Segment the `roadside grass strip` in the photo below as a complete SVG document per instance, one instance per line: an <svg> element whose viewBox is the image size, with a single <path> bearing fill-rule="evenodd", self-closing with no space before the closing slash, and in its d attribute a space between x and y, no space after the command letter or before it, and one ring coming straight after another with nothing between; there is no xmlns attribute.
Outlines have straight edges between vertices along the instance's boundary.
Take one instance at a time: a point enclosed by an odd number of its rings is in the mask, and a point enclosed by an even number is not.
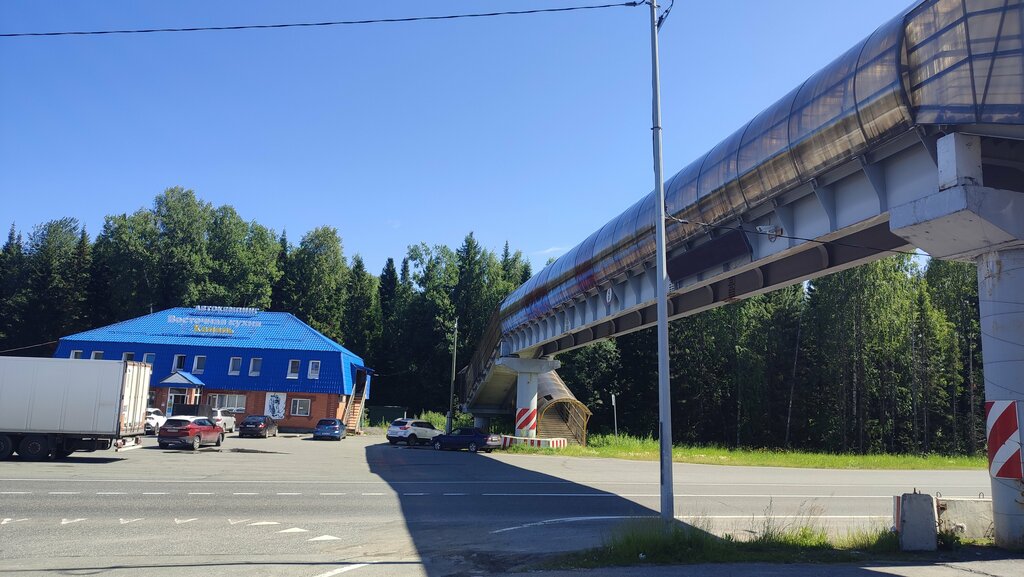
<svg viewBox="0 0 1024 577"><path fill-rule="evenodd" d="M767 518L757 533L744 539L728 534L719 537L708 530L708 524L698 519L689 524L677 522L668 524L659 518L645 518L628 521L614 531L603 546L550 558L542 564L543 568L589 568L613 566L673 564L757 562L787 563L863 561L866 556L891 557L899 553L898 536L887 529L855 530L841 537L830 537L826 530L812 523L782 524L773 518Z"/></svg>
<svg viewBox="0 0 1024 577"><path fill-rule="evenodd" d="M764 449L734 449L711 446L674 446L673 451L673 462L697 464L713 464L737 466L764 466L802 468L905 470L937 470L986 469L987 463L985 455L972 456L869 454L865 455L817 453ZM614 458L632 460L655 461L659 459L659 440L650 437L642 438L622 435L618 436L594 434L588 437L587 447L572 445L559 449L530 447L522 445L512 445L506 450L510 453L520 453L582 457Z"/></svg>

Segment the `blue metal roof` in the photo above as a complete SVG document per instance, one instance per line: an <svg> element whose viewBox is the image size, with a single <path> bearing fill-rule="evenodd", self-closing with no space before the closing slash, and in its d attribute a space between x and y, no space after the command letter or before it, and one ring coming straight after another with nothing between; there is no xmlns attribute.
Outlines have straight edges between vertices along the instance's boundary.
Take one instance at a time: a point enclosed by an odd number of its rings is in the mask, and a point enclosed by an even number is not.
<svg viewBox="0 0 1024 577"><path fill-rule="evenodd" d="M161 384L191 384L200 387L206 386L204 382L189 372L178 370L158 382Z"/></svg>
<svg viewBox="0 0 1024 577"><path fill-rule="evenodd" d="M160 383L166 376L178 371L179 376L187 374L205 385L206 390L298 392L352 394L359 373L366 373L366 396L369 397L369 381L372 370L365 367L363 359L287 313L216 307L172 308L171 309L64 337L59 342L55 356L65 358L77 352L85 359L100 351L108 359L122 358L127 354L153 365L152 387L173 385ZM310 368L313 362L320 363L318 372ZM298 373L292 371L292 364L298 362ZM203 365L196 362L197 357L204 357ZM252 363L256 360L260 361L259 369Z"/></svg>
<svg viewBox="0 0 1024 577"><path fill-rule="evenodd" d="M218 347L341 352L354 356L351 352L288 313L212 307L178 307L64 337L61 341L73 341L176 345L205 347Z"/></svg>

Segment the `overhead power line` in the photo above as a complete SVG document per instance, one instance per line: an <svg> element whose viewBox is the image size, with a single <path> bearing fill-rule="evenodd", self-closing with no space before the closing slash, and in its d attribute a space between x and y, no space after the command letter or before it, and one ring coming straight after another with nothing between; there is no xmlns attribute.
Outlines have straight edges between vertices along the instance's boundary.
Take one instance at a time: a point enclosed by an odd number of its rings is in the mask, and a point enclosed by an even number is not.
<svg viewBox="0 0 1024 577"><path fill-rule="evenodd" d="M565 12L623 7L635 7L646 3L642 0L610 4L546 8L512 11L394 18L295 23L259 24L248 25L165 28L106 30L0 33L0 37L33 37L78 36L186 32L215 31L234 31L239 30L342 26L448 20Z"/></svg>

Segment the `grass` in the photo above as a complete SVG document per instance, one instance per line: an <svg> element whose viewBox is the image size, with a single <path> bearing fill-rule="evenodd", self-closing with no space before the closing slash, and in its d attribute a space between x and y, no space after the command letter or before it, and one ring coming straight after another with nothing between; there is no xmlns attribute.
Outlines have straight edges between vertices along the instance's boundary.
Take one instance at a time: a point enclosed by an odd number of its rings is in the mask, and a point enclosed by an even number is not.
<svg viewBox="0 0 1024 577"><path fill-rule="evenodd" d="M826 531L808 520L786 526L769 517L764 522L758 533L749 539L741 540L729 535L719 537L709 531L706 523L698 519L691 524L675 523L668 525L660 519L639 519L626 523L615 532L602 547L563 555L547 560L544 564L546 568L586 568L646 564L765 562L782 563L808 562L821 563L863 560L867 554L874 557L893 557L899 552L898 536L886 529L853 531L842 537L830 538Z"/></svg>
<svg viewBox="0 0 1024 577"><path fill-rule="evenodd" d="M445 414L433 411L426 411L417 416L410 417L419 420L424 420L429 422L439 429L444 430L446 426L446 420L447 418ZM474 421L472 415L460 412L456 412L453 422L453 429L465 426L473 426ZM391 420L382 420L374 426L386 429L389 427Z"/></svg>
<svg viewBox="0 0 1024 577"><path fill-rule="evenodd" d="M674 446L673 451L673 461L683 463L731 465L738 466L769 466L803 468L856 469L986 469L987 463L984 456L907 455L879 454L862 455L818 453L762 449L733 449L709 446ZM659 459L659 444L657 439L595 434L588 436L588 447L572 446L559 450L527 447L519 445L508 448L510 453L555 454L563 456L598 457L654 461Z"/></svg>

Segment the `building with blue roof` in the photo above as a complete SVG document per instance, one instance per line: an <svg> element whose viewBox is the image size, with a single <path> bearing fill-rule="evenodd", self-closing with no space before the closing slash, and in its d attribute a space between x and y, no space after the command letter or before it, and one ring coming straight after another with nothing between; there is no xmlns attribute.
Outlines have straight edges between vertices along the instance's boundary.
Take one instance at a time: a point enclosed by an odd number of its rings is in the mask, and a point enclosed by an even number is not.
<svg viewBox="0 0 1024 577"><path fill-rule="evenodd" d="M311 430L320 418L344 418L349 404L356 410L369 395L372 372L358 356L288 313L262 311L251 308L200 306L174 308L60 338L55 357L144 361L154 366L149 405L173 415L175 405L209 404L213 407L230 409L239 415L268 414L274 417L284 429Z"/></svg>

